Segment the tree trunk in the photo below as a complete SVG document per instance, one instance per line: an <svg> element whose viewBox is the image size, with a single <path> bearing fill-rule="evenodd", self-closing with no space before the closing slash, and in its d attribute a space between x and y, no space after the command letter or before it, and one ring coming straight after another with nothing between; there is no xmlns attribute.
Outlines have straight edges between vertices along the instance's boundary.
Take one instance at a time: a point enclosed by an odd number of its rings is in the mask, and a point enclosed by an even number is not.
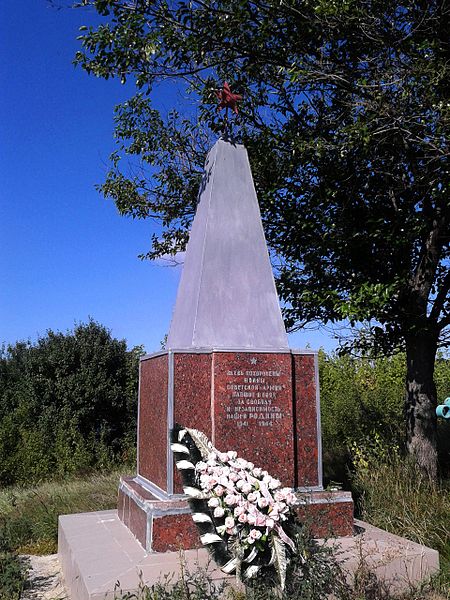
<svg viewBox="0 0 450 600"><path fill-rule="evenodd" d="M407 449L410 455L413 456L422 472L434 483L437 479L437 445L435 408L437 403L435 382L433 378L437 348L437 339L432 335L423 333L406 339L406 349L407 367L405 404L407 443Z"/></svg>

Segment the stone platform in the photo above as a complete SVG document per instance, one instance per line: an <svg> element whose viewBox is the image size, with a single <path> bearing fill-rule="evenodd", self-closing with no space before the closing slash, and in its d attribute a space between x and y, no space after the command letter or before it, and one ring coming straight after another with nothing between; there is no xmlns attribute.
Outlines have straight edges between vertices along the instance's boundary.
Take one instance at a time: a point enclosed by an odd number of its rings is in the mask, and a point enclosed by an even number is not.
<svg viewBox="0 0 450 600"><path fill-rule="evenodd" d="M113 599L119 590L132 593L139 588L140 582L150 585L162 579L167 575L180 576L180 552L153 553L145 551L129 530L119 519L115 510L59 516L58 555L70 600L88 600ZM345 569L351 574L358 566L362 557L366 563L376 574L398 590L405 590L439 570L439 557L436 551L383 531L360 521L355 521L358 535L336 538L333 542ZM192 571L196 566L207 567L213 580L223 579L223 574L211 564L206 549L185 551L184 555L188 568Z"/></svg>

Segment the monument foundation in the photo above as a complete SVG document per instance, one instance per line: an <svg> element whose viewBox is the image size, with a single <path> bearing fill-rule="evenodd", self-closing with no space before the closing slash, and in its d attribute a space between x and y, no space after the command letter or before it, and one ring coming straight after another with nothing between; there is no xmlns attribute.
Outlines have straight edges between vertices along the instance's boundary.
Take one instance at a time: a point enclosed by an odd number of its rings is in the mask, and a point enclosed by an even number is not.
<svg viewBox="0 0 450 600"><path fill-rule="evenodd" d="M200 547L199 540L190 517L188 504L184 497L180 478L174 466L169 443L169 432L175 422L203 431L218 449L233 450L297 490L300 501L299 512L304 520L311 521L313 533L319 537L330 535L351 535L353 530L353 502L349 493L323 491L322 474L317 353L309 351L235 351L198 349L194 350L171 350L143 357L140 366L140 381L137 477L121 480L119 492L119 516L148 551L161 551Z"/></svg>

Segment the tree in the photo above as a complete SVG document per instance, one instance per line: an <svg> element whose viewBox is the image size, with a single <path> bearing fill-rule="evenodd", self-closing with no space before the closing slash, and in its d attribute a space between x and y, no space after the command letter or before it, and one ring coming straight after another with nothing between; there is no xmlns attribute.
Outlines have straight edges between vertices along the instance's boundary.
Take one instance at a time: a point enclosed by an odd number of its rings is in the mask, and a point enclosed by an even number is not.
<svg viewBox="0 0 450 600"><path fill-rule="evenodd" d="M74 332L56 333L50 330L34 344L21 342L2 349L0 356L0 483L6 484L41 479L46 476L63 475L106 466L115 461L121 461L124 454L135 441L137 402L138 363L142 348L127 349L125 341L113 338L109 330L93 321L75 326Z"/></svg>
<svg viewBox="0 0 450 600"><path fill-rule="evenodd" d="M157 219L163 227L146 256L151 258L183 249L195 207L198 183L208 144L221 128L221 115L216 111L214 90L225 80L244 97L236 137L248 147L268 240L277 260L278 289L285 304L286 325L294 329L309 321L336 322L343 320L364 325L352 346L387 353L403 347L407 363L405 410L408 450L433 480L436 476L436 389L432 378L437 348L447 342L444 335L450 322L449 223L449 14L448 0L226 0L222 1L98 0L91 2L105 21L97 27L84 28L75 62L96 76L135 80L138 93L116 109L116 136L119 147L112 157L112 167L100 191L114 200L121 214ZM152 105L154 87L168 80L191 96L200 108L187 104L183 114L174 110L166 114Z"/></svg>

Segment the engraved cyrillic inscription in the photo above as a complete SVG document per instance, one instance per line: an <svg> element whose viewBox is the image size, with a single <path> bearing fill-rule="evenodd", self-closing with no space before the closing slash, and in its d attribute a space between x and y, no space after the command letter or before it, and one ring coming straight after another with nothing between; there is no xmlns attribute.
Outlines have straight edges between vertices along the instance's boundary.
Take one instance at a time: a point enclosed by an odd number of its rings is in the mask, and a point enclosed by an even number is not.
<svg viewBox="0 0 450 600"><path fill-rule="evenodd" d="M270 370L260 370L254 369L231 369L227 371L227 380L226 387L229 403L226 407L226 419L230 422L235 422L238 427L247 427L253 424L259 427L271 427L278 421L283 418L283 413L277 402L278 393L284 389L284 385L280 383L281 371L276 369Z"/></svg>

